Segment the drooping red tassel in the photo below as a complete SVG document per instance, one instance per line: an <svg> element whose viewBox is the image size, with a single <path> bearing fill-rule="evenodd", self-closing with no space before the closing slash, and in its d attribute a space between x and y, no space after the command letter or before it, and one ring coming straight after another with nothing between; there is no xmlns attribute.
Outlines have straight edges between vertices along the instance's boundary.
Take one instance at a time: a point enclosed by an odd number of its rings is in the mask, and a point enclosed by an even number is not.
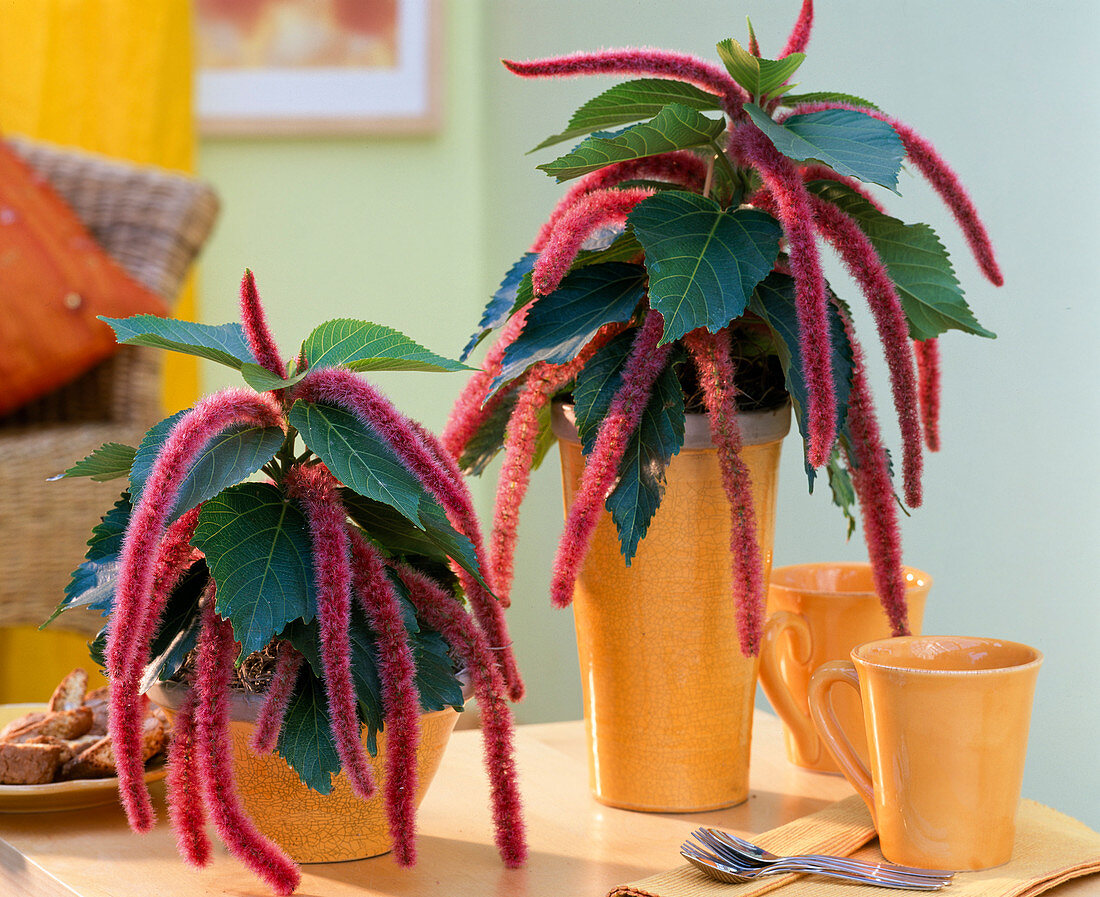
<svg viewBox="0 0 1100 897"><path fill-rule="evenodd" d="M920 402L925 441L929 450L935 452L940 450L939 420L940 412L940 384L941 376L939 344L937 338L921 341L914 341L918 373Z"/></svg>
<svg viewBox="0 0 1100 897"><path fill-rule="evenodd" d="M265 754L275 750L285 716L304 658L289 641L281 640L278 645L275 668L267 692L256 721L251 743L252 749L258 754Z"/></svg>
<svg viewBox="0 0 1100 897"><path fill-rule="evenodd" d="M199 777L196 738L195 710L198 690L190 688L173 721L172 736L168 750L166 788L170 820L176 834L178 851L187 863L197 868L205 867L210 860L211 846L205 831L206 816L204 795Z"/></svg>

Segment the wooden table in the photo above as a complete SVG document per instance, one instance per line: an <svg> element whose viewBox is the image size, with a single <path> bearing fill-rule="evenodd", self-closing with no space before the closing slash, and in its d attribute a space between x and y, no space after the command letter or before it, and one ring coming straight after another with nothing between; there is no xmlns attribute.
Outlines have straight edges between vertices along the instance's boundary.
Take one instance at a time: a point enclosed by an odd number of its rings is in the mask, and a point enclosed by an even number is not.
<svg viewBox="0 0 1100 897"><path fill-rule="evenodd" d="M519 727L516 741L531 857L523 870L504 870L493 844L479 731L455 732L441 768L419 812L418 866L401 871L389 856L354 862L305 866L299 896L310 897L372 897L376 895L446 895L450 897L517 897L551 895L602 897L614 886L680 865L678 847L692 829L704 823L744 834L759 833L853 793L844 779L801 771L786 762L778 720L768 713L756 713L750 799L736 808L690 815L636 813L605 807L592 800L588 791L583 726L579 721ZM190 870L178 857L164 813L162 783L153 787L162 822L146 837L131 834L119 808L108 806L84 811L31 815L0 815L0 896L16 897L265 897L267 890L216 842L214 863L203 871ZM1059 888L1058 897L1095 894L1096 882L1084 880Z"/></svg>

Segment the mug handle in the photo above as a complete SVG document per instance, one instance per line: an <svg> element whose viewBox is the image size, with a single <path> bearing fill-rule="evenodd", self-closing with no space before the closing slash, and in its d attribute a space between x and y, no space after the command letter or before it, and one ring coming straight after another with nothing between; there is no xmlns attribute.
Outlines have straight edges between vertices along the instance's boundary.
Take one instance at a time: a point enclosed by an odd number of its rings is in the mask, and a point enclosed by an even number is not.
<svg viewBox="0 0 1100 897"><path fill-rule="evenodd" d="M874 818L874 800L872 779L869 770L857 754L838 721L830 696L831 688L838 683L844 683L855 689L862 699L859 680L854 664L849 661L830 661L819 667L812 676L808 690L808 701L810 713L821 740L832 756L849 782L863 799Z"/></svg>
<svg viewBox="0 0 1100 897"><path fill-rule="evenodd" d="M809 762L815 762L820 754L821 745L807 709L796 704L787 681L783 675L779 657L779 642L785 633L789 634L794 661L804 665L809 664L812 650L812 636L806 619L801 615L786 611L777 611L770 616L766 624L760 655L759 677L762 688L772 707L785 725L801 756Z"/></svg>

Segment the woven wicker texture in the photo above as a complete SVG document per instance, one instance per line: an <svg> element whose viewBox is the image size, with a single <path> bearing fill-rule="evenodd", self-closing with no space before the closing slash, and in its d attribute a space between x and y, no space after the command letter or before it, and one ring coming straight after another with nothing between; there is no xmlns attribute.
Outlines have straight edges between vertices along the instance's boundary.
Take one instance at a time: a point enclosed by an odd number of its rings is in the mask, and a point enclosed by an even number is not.
<svg viewBox="0 0 1100 897"><path fill-rule="evenodd" d="M45 481L108 440L136 445L146 429L160 417L158 351L124 346L119 353L67 386L0 419L0 544L5 545L8 564L0 583L0 626L39 624L59 602L70 575L83 556L90 532L116 496L115 483L101 484L82 479L53 483ZM210 233L218 211L217 197L209 186L190 177L59 147L13 139L10 143L64 197L102 247L136 279L168 300L174 300L190 267ZM98 614L69 612L52 625L94 634L103 622Z"/></svg>

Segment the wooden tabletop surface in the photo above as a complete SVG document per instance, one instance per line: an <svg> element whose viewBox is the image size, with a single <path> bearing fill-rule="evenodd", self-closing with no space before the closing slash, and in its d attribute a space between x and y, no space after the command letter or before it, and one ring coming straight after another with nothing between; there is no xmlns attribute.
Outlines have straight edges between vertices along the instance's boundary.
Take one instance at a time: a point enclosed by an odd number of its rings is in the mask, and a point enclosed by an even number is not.
<svg viewBox="0 0 1100 897"><path fill-rule="evenodd" d="M419 864L411 870L400 870L389 856L354 862L303 866L302 897L373 897L377 895L445 895L449 897L519 897L549 895L601 897L616 885L681 865L677 846L700 824L719 826L743 834L755 834L801 816L853 792L842 778L802 771L786 762L778 720L768 713L756 713L749 800L736 808L690 815L637 813L605 807L592 800L588 790L583 723L571 722L522 726L517 731L516 743L531 857L523 870L504 870L494 847L479 731L457 731L418 815ZM178 858L163 807L163 782L153 786L161 821L148 836L132 835L118 806L108 806L72 812L0 816L0 895L17 897L265 897L267 890L216 842L215 859L204 871L191 870ZM1096 882L1085 879L1057 890L1057 897L1078 897L1096 893Z"/></svg>

